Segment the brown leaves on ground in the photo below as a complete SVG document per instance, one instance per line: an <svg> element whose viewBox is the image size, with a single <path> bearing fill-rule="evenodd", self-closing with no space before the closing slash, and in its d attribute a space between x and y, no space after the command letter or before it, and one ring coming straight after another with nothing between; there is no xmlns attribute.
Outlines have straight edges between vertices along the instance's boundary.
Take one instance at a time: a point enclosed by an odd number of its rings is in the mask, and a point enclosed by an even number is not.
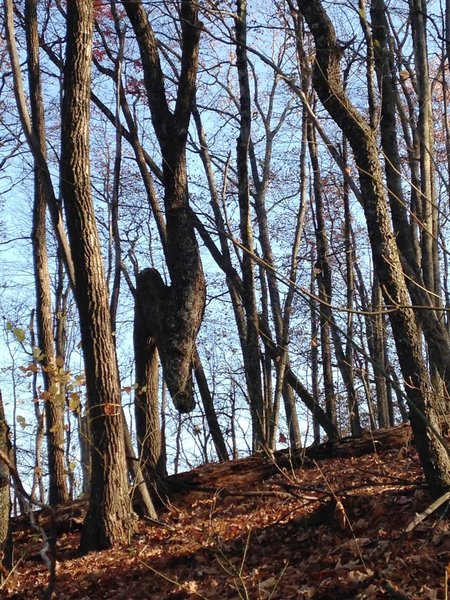
<svg viewBox="0 0 450 600"><path fill-rule="evenodd" d="M404 531L417 512L422 511L432 502L425 489L416 453L390 450L379 454L353 458L328 459L293 469L288 468L265 480L255 481L255 461L264 459L244 459L234 478L230 475L230 464L202 466L192 474L205 489L211 481L218 493L189 491L175 496L161 513L160 524L141 523L127 546L77 558L78 532L64 533L58 539L57 576L55 596L58 600L131 599L258 599L364 600L400 598L434 600L445 599L444 579L450 560L449 521L439 518L438 510L409 533ZM16 569L0 592L1 599L40 598L48 582L48 571L38 560L39 542L19 530L16 534Z"/></svg>

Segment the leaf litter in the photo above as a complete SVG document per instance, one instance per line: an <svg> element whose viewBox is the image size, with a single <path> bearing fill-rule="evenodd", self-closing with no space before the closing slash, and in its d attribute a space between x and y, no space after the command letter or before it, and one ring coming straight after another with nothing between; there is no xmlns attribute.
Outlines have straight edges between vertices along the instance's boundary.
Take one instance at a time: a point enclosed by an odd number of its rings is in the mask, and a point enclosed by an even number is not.
<svg viewBox="0 0 450 600"><path fill-rule="evenodd" d="M393 450L357 457L326 459L279 471L267 477L266 468L254 469L258 459L253 457L232 463L210 464L183 475L182 480L201 481L201 492L191 488L175 494L160 511L160 524L140 521L128 544L111 550L78 557L79 530L60 534L57 546L57 571L54 597L59 600L134 599L185 599L196 598L241 600L287 600L292 599L325 600L376 599L446 600L446 571L450 576L450 523L440 509L422 521L411 532L406 532L409 523L431 504L415 451L410 448L406 453ZM39 541L22 522L14 530L16 567L0 591L0 599L40 599L48 583L48 571L39 558Z"/></svg>

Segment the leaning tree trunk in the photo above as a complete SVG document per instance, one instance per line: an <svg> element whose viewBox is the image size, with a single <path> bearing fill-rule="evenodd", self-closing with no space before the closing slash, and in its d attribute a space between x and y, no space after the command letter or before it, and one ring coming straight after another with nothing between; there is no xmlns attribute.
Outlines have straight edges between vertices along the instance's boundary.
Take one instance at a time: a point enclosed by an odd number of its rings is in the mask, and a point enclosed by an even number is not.
<svg viewBox="0 0 450 600"><path fill-rule="evenodd" d="M198 50L201 27L198 18L198 5L192 1L180 2L181 43L182 49L180 73L174 112L170 110L164 86L164 77L159 57L157 41L149 22L147 13L140 0L125 0L123 4L136 36L140 51L147 93L153 124L162 154L163 170L164 201L166 218L166 235L165 254L172 285L166 286L158 272L153 269L146 269L140 276L142 290L149 294L141 296L141 310L147 326L147 335L155 338L167 386L177 409L182 412L189 412L194 406L192 371L195 352L195 341L202 321L205 304L205 281L197 242L192 221L190 217L186 157L186 146L189 122L194 99L198 61Z"/></svg>
<svg viewBox="0 0 450 600"><path fill-rule="evenodd" d="M416 219L410 219L405 199L401 165L401 154L397 133L396 108L398 104L394 78L394 60L388 41L389 29L385 14L386 7L383 0L372 0L371 14L375 44L375 62L379 84L381 101L381 109L380 136L382 149L385 156L385 173L388 190L387 190L396 242L399 249L403 269L407 277L406 282L413 304L427 309L417 311L416 316L422 328L429 350L431 361L449 388L450 358L450 338L443 316L435 310L436 301L432 279L439 280L439 275L435 266L430 267L431 271L426 275L421 269L419 244L416 233ZM411 203L411 212L420 212L419 206L421 202L418 191L422 184L416 166L420 161L420 154L411 154L411 195L413 199ZM417 134L415 141L407 140L408 147L420 145ZM425 170L426 176L429 180L429 162ZM428 280L431 286L427 288L426 277L431 276ZM431 183L426 183L426 189L432 188ZM430 260L434 250L429 249ZM429 147L422 152L430 152ZM424 238L431 243L425 233ZM406 116L400 120L406 121Z"/></svg>
<svg viewBox="0 0 450 600"><path fill-rule="evenodd" d="M111 547L127 539L127 527L129 520L129 504L121 407L121 398L102 257L91 194L89 151L90 74L93 25L92 3L79 0L67 4L66 62L64 66L61 158L62 192L77 284L75 295L79 313L85 368L89 415L91 424L91 492L88 512L82 530L80 549L84 552Z"/></svg>
<svg viewBox="0 0 450 600"><path fill-rule="evenodd" d="M69 279L75 286L75 277L69 244L63 227L61 206L56 197L53 186L48 163L40 141L33 129L28 111L20 68L20 64L15 37L14 18L14 6L12 0L4 0L5 20L5 32L14 84L14 91L19 115L23 131L29 147L40 171L41 183L44 188L53 227Z"/></svg>
<svg viewBox="0 0 450 600"><path fill-rule="evenodd" d="M440 493L450 485L450 461L446 448L430 429L430 425L439 431L435 397L423 357L421 335L409 297L394 235L392 231L385 194L383 174L379 160L376 135L350 102L343 89L340 78L340 62L341 52L332 23L319 0L298 0L299 11L304 17L314 38L316 49L316 66L314 74L314 86L323 105L347 137L352 148L359 172L364 214L366 219L374 264L383 292L386 304L392 307L390 319L411 412L411 422L424 474L433 492Z"/></svg>

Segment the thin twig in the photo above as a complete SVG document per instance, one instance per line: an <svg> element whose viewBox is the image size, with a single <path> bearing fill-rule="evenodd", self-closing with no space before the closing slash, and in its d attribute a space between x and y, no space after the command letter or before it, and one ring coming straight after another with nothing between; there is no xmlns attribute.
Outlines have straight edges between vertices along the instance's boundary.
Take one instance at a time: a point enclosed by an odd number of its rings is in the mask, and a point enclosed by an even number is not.
<svg viewBox="0 0 450 600"><path fill-rule="evenodd" d="M410 532L428 516L434 512L438 508L447 501L450 500L450 491L444 494L429 506L426 510L419 514L416 514L413 520L409 524L405 530L405 532Z"/></svg>

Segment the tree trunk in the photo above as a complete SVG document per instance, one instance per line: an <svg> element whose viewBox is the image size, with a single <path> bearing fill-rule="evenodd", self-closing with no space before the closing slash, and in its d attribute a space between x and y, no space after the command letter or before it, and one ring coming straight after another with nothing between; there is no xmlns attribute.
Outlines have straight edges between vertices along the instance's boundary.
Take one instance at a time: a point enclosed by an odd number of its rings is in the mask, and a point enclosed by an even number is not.
<svg viewBox="0 0 450 600"><path fill-rule="evenodd" d="M171 286L165 286L159 273L148 274L151 269L146 270L145 285L151 298L156 301L154 313L151 301L147 301L142 309L149 331L156 341L167 386L177 409L182 412L190 412L195 404L192 383L192 372L195 349L195 341L202 321L205 304L205 281L199 251L189 210L189 198L186 161L186 147L188 128L195 94L200 28L197 3L187 0L180 3L181 41L182 46L181 67L174 113L170 110L164 87L164 78L158 52L158 44L142 2L126 0L123 4L136 36L140 51L148 99L154 128L161 150L163 162L163 179L167 242L165 248L167 264L171 280ZM146 287L152 282L155 286L154 291ZM159 319L164 314L164 320Z"/></svg>
<svg viewBox="0 0 450 600"><path fill-rule="evenodd" d="M423 0L409 0L411 25L417 81L417 94L419 114L418 121L418 131L420 166L420 196L419 209L421 248L421 263L423 279L433 305L437 307L442 307L441 296L440 264L438 248L439 232L439 218L435 192L434 141L431 88L426 30L427 24L427 2ZM433 384L437 394L444 398L445 394L443 380L433 360L429 362ZM440 313L440 321L444 323L444 313ZM446 403L443 399L441 404L444 409Z"/></svg>
<svg viewBox="0 0 450 600"><path fill-rule="evenodd" d="M16 102L22 126L27 142L40 171L42 185L45 189L45 194L53 226L58 243L70 281L75 286L75 274L69 244L63 226L61 208L55 194L46 157L42 150L41 142L34 132L28 112L21 74L19 58L15 39L14 22L14 9L12 0L4 0L6 37L11 64Z"/></svg>
<svg viewBox="0 0 450 600"><path fill-rule="evenodd" d="M91 425L91 492L88 512L84 522L80 544L81 552L108 548L127 539L127 527L129 520L129 504L119 383L108 302L108 297L101 252L91 195L89 147L90 79L93 23L92 3L75 0L67 5L66 60L64 70L64 92L62 114L62 134L61 157L62 192L77 284L75 296L78 308L85 367L89 417Z"/></svg>
<svg viewBox="0 0 450 600"><path fill-rule="evenodd" d="M211 394L203 367L197 351L195 351L194 362L195 375L198 388L202 401L205 414L209 429L215 448L218 458L220 462L229 460L229 455L219 423Z"/></svg>
<svg viewBox="0 0 450 600"><path fill-rule="evenodd" d="M411 422L424 474L434 493L440 493L450 486L450 462L446 449L430 429L429 424L439 431L438 417L435 404L435 398L423 357L420 333L407 291L401 263L391 225L385 197L383 174L379 163L377 141L373 132L362 117L351 104L345 94L340 81L340 61L341 53L332 24L319 0L298 0L298 6L314 37L316 49L316 66L314 76L314 85L323 105L348 138L358 166L364 211L367 223L374 265L382 287L386 305L393 307L389 315L411 410Z"/></svg>
<svg viewBox="0 0 450 600"><path fill-rule="evenodd" d="M58 376L58 372L64 365L56 363L53 330L50 282L46 241L46 207L48 203L45 193L46 189L41 176L41 170L35 158L35 182L32 238L36 293L36 310L38 345L42 357L41 364L45 395L44 405L45 409L49 480L49 504L54 505L68 501L68 494L65 467L64 444L64 420L65 400L64 385ZM27 0L25 6L25 17L27 40L27 55L32 123L34 134L39 143L42 154L46 160L44 110L41 86L39 60L39 42L36 9L36 0Z"/></svg>
<svg viewBox="0 0 450 600"><path fill-rule="evenodd" d="M308 409L312 413L319 424L328 436L330 440L335 440L338 436L337 428L320 405L317 398L313 397L305 387L295 375L289 366L286 367L286 383L291 386L293 390L300 398ZM260 317L259 324L259 328L261 339L271 356L272 360L276 363L280 355L280 351L277 344L272 340L269 328Z"/></svg>
<svg viewBox="0 0 450 600"><path fill-rule="evenodd" d="M358 401L358 395L355 387L354 358L353 338L354 328L353 315L352 311L354 303L355 289L355 275L354 271L355 253L352 237L352 218L350 204L350 191L348 181L344 179L343 184L344 226L344 231L346 266L347 308L349 311L347 315L346 342L345 352L342 349L342 357L339 364L346 387L351 430L353 435L360 435L362 431ZM343 143L343 159L344 165L347 165L348 153L347 141L344 136ZM340 347L336 339L335 341L335 348Z"/></svg>
<svg viewBox="0 0 450 600"><path fill-rule="evenodd" d="M135 408L136 432L138 442L139 458L148 484L156 484L167 475L166 468L166 459L162 443L159 413L159 365L158 354L155 343L155 338L147 333L147 329L138 300L135 308L134 335L134 346L136 377ZM140 297L140 291L137 287L136 294L137 299Z"/></svg>
<svg viewBox="0 0 450 600"><path fill-rule="evenodd" d="M325 396L325 403L327 414L332 423L337 427L336 399L333 379L330 324L332 320L331 301L331 269L329 261L329 253L323 209L322 185L318 159L317 144L313 124L308 118L307 127L307 138L313 177L313 187L316 223L315 230L317 249L317 258L315 266L315 273L317 281L320 302L319 306L320 340L322 359L324 392Z"/></svg>
<svg viewBox="0 0 450 600"><path fill-rule="evenodd" d="M386 345L384 318L380 311L382 308L382 298L380 286L376 277L374 277L372 289L372 300L371 307L374 315L370 317L372 338L368 340L371 353L374 361L381 366L380 371L374 366L374 373L376 392L378 426L381 428L386 428L393 425L390 421L389 416L387 388L386 384L387 362L385 353Z"/></svg>
<svg viewBox="0 0 450 600"><path fill-rule="evenodd" d="M0 552L1 558L0 579L0 583L4 582L5 577L12 567L13 552L13 548L10 524L11 503L10 492L10 473L8 465L2 460L0 462ZM0 392L0 450L5 456L10 457L11 453L11 445L9 428L6 421L2 397Z"/></svg>
<svg viewBox="0 0 450 600"><path fill-rule="evenodd" d="M381 144L385 157L385 172L393 227L403 269L407 277L406 282L413 304L422 307L415 314L422 329L428 346L431 361L446 383L450 372L450 340L443 316L434 310L438 302L433 288L439 279L439 269L432 263L434 250L429 247L430 237L436 235L430 223L436 217L430 217L429 224L431 228L420 233L430 264L431 272L425 273L420 262L421 249L416 234L417 220L421 220L421 209L425 202L428 215L432 201L431 196L426 200L421 192L422 185L417 166L422 163L425 174L424 189L432 193L432 185L430 181L430 165L427 158L420 163L420 152L416 155L413 150L409 151L411 167L411 212L416 219L408 219L407 204L404 197L399 145L397 135L396 107L399 112L406 142L409 149L422 145L422 153L429 154L433 147L420 142L419 126L413 128L413 138L409 139L408 127L410 119L401 113L403 109L398 99L393 78L394 60L388 41L388 25L385 15L386 7L383 0L373 0L371 11L373 26L373 35L376 42L375 61L381 97L381 119L380 124ZM409 99L408 91L405 98ZM412 106L410 111L416 110Z"/></svg>
<svg viewBox="0 0 450 600"><path fill-rule="evenodd" d="M247 41L246 35L247 31L246 19L247 15L245 0L237 0L237 13L235 22L237 43L236 50L240 97L240 123L239 136L237 142L237 168L240 221L240 230L242 241L242 278L243 288L242 299L246 316L246 339L243 351L246 356L246 375L247 387L252 415L254 449L260 448L266 441L264 435L266 428L266 419L261 382L261 373L259 353L258 317L256 304L253 256L254 248L250 204L248 163L251 119L251 106L246 47Z"/></svg>
<svg viewBox="0 0 450 600"><path fill-rule="evenodd" d="M220 253L208 234L200 220L193 215L195 226L212 255L214 259L227 276L232 294L236 301L232 307L236 307L235 315L239 315L240 299L242 295L242 281L230 261L228 256ZM311 413L315 415L320 425L331 439L336 439L338 435L337 429L328 418L325 412L321 407L316 397L312 396L310 393L296 376L287 363L285 376L286 382L299 397ZM277 364L280 360L280 347L272 340L270 330L260 316L258 327L261 342L269 349L272 360ZM302 222L302 209L298 216L296 240L300 239L300 233ZM291 269L291 281L295 280L296 267L293 265ZM237 319L239 334L241 335L243 319ZM291 284L288 296L292 296L295 290L295 286ZM297 439L301 436L298 430L291 439ZM286 303L288 313L290 304L287 298ZM294 258L293 263L298 259Z"/></svg>

